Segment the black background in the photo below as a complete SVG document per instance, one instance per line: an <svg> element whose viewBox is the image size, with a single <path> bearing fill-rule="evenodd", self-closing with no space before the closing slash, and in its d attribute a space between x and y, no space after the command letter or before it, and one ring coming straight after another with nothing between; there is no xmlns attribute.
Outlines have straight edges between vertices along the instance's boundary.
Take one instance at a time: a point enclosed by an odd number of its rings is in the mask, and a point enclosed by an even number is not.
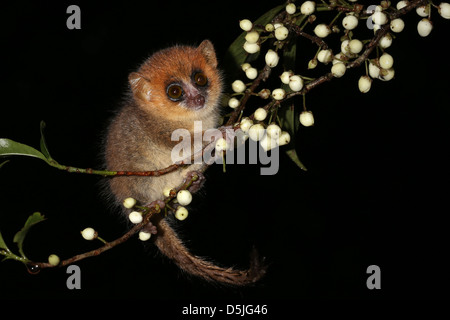
<svg viewBox="0 0 450 320"><path fill-rule="evenodd" d="M0 264L0 298L137 298L166 301L176 315L184 304L206 299L240 303L281 301L313 298L362 299L448 298L449 275L448 270L448 164L450 72L446 45L450 24L433 12L435 28L428 38L420 38L415 30L419 17L412 13L406 21L406 27L388 50L395 59L396 78L389 82L374 81L371 92L362 95L357 88L357 80L364 71L364 66L312 91L307 98L308 107L315 113L315 127L300 129L297 142L299 155L309 170L303 173L282 154L279 173L274 176L259 176L259 165L229 165L225 175L220 164L209 168L204 193L194 197L195 208L180 227L192 251L225 265L245 266L251 246L256 245L269 265L268 276L252 288L232 288L214 285L181 274L175 266L135 238L100 256L77 262L81 269L82 290L67 290L65 268L41 271L38 275L29 275L21 263L8 260ZM273 6L267 2L235 0L223 2L202 1L92 2L43 1L39 4L30 1L3 4L0 15L1 69L0 135L39 148L39 121L47 122L46 137L52 156L61 163L81 167L99 167L100 140L112 110L118 106L127 87L127 76L153 51L178 43L195 45L207 38L214 42L220 62L228 46L240 33L238 19L255 19ZM33 211L41 211L48 219L31 230L25 243L25 251L31 259L42 261L53 252L64 258L93 249L99 244L82 240L78 231L91 225L106 239L114 239L127 230L127 226L99 195L100 178L57 171L36 159L15 157L0 170L0 229L6 242L13 249L12 237ZM68 30L66 9L69 4L79 4L82 15L81 30ZM367 290L368 265L378 265L381 269L381 290ZM312 57L303 55L304 65Z"/></svg>

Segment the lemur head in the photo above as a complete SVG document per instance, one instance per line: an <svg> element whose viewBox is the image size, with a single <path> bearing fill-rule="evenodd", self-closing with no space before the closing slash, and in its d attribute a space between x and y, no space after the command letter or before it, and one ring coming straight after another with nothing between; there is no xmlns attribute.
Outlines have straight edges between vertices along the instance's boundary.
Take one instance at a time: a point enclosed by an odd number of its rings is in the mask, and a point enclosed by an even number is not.
<svg viewBox="0 0 450 320"><path fill-rule="evenodd" d="M154 54L143 63L137 72L133 72L128 76L134 99L143 110L151 114L175 121L181 121L206 117L217 109L222 87L220 73L217 68L217 58L212 44L209 40L205 40L198 47L184 46L175 46L160 51Z"/></svg>

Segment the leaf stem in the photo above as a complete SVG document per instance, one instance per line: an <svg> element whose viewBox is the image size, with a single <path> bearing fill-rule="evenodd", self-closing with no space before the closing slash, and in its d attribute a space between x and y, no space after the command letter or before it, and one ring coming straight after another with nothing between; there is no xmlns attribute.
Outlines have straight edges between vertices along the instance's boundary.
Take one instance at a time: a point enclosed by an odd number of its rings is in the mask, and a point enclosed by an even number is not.
<svg viewBox="0 0 450 320"><path fill-rule="evenodd" d="M5 257L2 261L4 260L11 259L18 261L19 261L26 264L30 262L30 260L24 256L19 256L15 254L8 249L0 249L0 255L6 256Z"/></svg>

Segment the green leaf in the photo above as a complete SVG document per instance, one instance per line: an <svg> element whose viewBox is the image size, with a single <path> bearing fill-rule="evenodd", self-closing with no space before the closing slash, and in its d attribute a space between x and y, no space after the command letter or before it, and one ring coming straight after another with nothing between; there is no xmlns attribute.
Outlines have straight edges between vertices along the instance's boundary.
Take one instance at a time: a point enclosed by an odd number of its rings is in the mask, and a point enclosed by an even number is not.
<svg viewBox="0 0 450 320"><path fill-rule="evenodd" d="M296 110L293 103L289 105L282 105L278 111L278 115L280 122L281 127L290 134L291 140L289 144L284 147L289 158L300 168L305 171L307 171L307 169L300 160L297 154L295 147L295 137L299 127L299 114ZM291 70L295 72L295 63L296 59L297 45L294 41L290 46L284 50L283 55L283 65L285 70ZM287 84L284 89L289 90Z"/></svg>
<svg viewBox="0 0 450 320"><path fill-rule="evenodd" d="M9 252L10 251L2 237L1 231L0 233L0 249L3 249Z"/></svg>
<svg viewBox="0 0 450 320"><path fill-rule="evenodd" d="M0 141L0 157L5 156L19 155L20 156L28 156L38 158L45 161L45 162L49 163L49 159L42 153L35 149L27 145L19 143L9 139L2 138Z"/></svg>
<svg viewBox="0 0 450 320"><path fill-rule="evenodd" d="M295 72L295 65L297 50L297 43L294 41L292 41L289 46L289 47L284 50L283 51L283 63L285 70L291 70Z"/></svg>
<svg viewBox="0 0 450 320"><path fill-rule="evenodd" d="M295 149L296 148L292 148L287 150L286 153L293 162L301 169L305 171L307 171L307 169L304 165L300 160ZM286 147L289 148L289 147L290 146Z"/></svg>
<svg viewBox="0 0 450 320"><path fill-rule="evenodd" d="M30 215L25 223L24 227L18 232L14 235L13 242L18 244L19 251L22 256L22 257L26 258L23 251L23 242L30 228L34 225L44 220L45 220L45 218L41 213L37 212L36 212L31 215Z"/></svg>
<svg viewBox="0 0 450 320"><path fill-rule="evenodd" d="M300 168L305 171L307 171L307 169L300 160L297 154L295 147L295 135L298 129L299 122L298 119L298 114L297 114L293 104L289 106L281 106L278 112L281 127L290 134L291 138L290 142L287 146L283 147L286 151L286 153L293 162Z"/></svg>
<svg viewBox="0 0 450 320"><path fill-rule="evenodd" d="M235 40L230 46L227 51L225 57L225 61L224 63L228 70L238 69L247 60L248 56L247 52L243 49L243 45L245 42L245 36L248 32L242 32ZM262 25L264 26L272 20L281 10L285 8L285 4L276 7L270 10L257 19L253 24L256 25ZM251 56L255 56L258 54L253 54Z"/></svg>
<svg viewBox="0 0 450 320"><path fill-rule="evenodd" d="M44 135L44 130L46 126L45 122L43 121L41 121L40 126L40 131L41 135L40 144L41 151L48 160L50 160L52 159L49 152L48 147L47 147Z"/></svg>

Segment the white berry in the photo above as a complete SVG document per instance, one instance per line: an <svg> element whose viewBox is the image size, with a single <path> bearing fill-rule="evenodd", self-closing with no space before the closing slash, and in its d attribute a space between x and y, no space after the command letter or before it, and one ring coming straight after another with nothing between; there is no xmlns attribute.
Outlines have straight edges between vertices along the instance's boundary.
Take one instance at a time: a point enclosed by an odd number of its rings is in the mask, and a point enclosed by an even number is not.
<svg viewBox="0 0 450 320"><path fill-rule="evenodd" d="M279 137L279 143L278 141L279 146L281 146L285 145L289 143L291 138L289 133L285 131L282 131Z"/></svg>
<svg viewBox="0 0 450 320"><path fill-rule="evenodd" d="M308 69L312 69L316 68L318 63L317 59L311 59L308 63Z"/></svg>
<svg viewBox="0 0 450 320"><path fill-rule="evenodd" d="M92 228L88 227L81 231L81 233L82 237L86 240L92 240L96 238L97 238L97 232Z"/></svg>
<svg viewBox="0 0 450 320"><path fill-rule="evenodd" d="M427 5L425 6L421 6L416 8L416 12L419 16L423 17L427 17L429 15L430 11L430 7Z"/></svg>
<svg viewBox="0 0 450 320"><path fill-rule="evenodd" d="M281 88L277 88L272 91L272 97L276 100L282 100L285 96L285 90Z"/></svg>
<svg viewBox="0 0 450 320"><path fill-rule="evenodd" d="M403 1L399 1L396 6L397 10L399 10L407 6L409 2L410 1L401 0Z"/></svg>
<svg viewBox="0 0 450 320"><path fill-rule="evenodd" d="M333 58L332 63L333 65L339 63L343 63L347 60L345 56L341 51L340 53L336 54Z"/></svg>
<svg viewBox="0 0 450 320"><path fill-rule="evenodd" d="M392 68L388 69L382 69L380 70L380 74L378 78L379 79L385 81L389 81L393 78L395 74L395 70Z"/></svg>
<svg viewBox="0 0 450 320"><path fill-rule="evenodd" d="M245 72L247 69L251 68L251 67L250 63L245 63L241 65L241 69Z"/></svg>
<svg viewBox="0 0 450 320"><path fill-rule="evenodd" d="M361 76L358 82L358 85L359 89L362 93L366 93L370 90L372 82L372 80L370 77L366 76Z"/></svg>
<svg viewBox="0 0 450 320"><path fill-rule="evenodd" d="M132 211L129 215L128 217L131 222L135 224L138 224L142 222L143 218L142 213L141 213L137 211Z"/></svg>
<svg viewBox="0 0 450 320"><path fill-rule="evenodd" d="M314 32L318 37L323 38L327 37L331 32L331 30L328 25L324 24L319 24L315 27Z"/></svg>
<svg viewBox="0 0 450 320"><path fill-rule="evenodd" d="M299 120L302 125L306 127L311 126L314 124L314 119L313 115L311 111L302 111L299 117Z"/></svg>
<svg viewBox="0 0 450 320"><path fill-rule="evenodd" d="M259 33L256 31L251 31L246 34L245 39L247 42L252 44L256 43L259 39Z"/></svg>
<svg viewBox="0 0 450 320"><path fill-rule="evenodd" d="M236 133L236 145L239 146L243 145L247 140L249 138L248 134L245 133L241 130L237 130Z"/></svg>
<svg viewBox="0 0 450 320"><path fill-rule="evenodd" d="M240 80L235 80L232 84L232 90L237 93L241 93L242 92L246 89L246 85Z"/></svg>
<svg viewBox="0 0 450 320"><path fill-rule="evenodd" d="M241 120L240 124L240 128L244 133L248 133L248 132L250 128L253 124L253 121L247 117L245 117Z"/></svg>
<svg viewBox="0 0 450 320"><path fill-rule="evenodd" d="M256 68L250 67L252 68L248 68L245 72L247 77L248 78L252 80L254 79L258 76L258 72Z"/></svg>
<svg viewBox="0 0 450 320"><path fill-rule="evenodd" d="M277 139L270 137L267 135L263 137L263 138L260 142L261 147L266 151L270 150L278 146Z"/></svg>
<svg viewBox="0 0 450 320"><path fill-rule="evenodd" d="M268 66L273 68L274 67L278 64L279 60L279 57L277 52L271 49L269 49L265 56L265 61Z"/></svg>
<svg viewBox="0 0 450 320"><path fill-rule="evenodd" d="M253 26L252 22L248 19L244 19L239 22L239 24L241 29L245 31L249 31L251 30Z"/></svg>
<svg viewBox="0 0 450 320"><path fill-rule="evenodd" d="M353 15L348 15L343 19L342 23L343 27L348 30L352 30L357 27L358 23L358 18L357 18Z"/></svg>
<svg viewBox="0 0 450 320"><path fill-rule="evenodd" d="M278 28L283 26L283 24L281 23L276 23L272 26L274 26L274 30L276 30Z"/></svg>
<svg viewBox="0 0 450 320"><path fill-rule="evenodd" d="M290 77L289 82L289 86L292 91L297 92L301 90L302 90L304 84L303 80L300 76L296 75L294 75Z"/></svg>
<svg viewBox="0 0 450 320"><path fill-rule="evenodd" d="M260 51L260 45L257 43L250 43L247 41L246 41L243 46L243 48L247 53L252 54L253 54Z"/></svg>
<svg viewBox="0 0 450 320"><path fill-rule="evenodd" d="M337 63L332 66L331 71L334 77L339 78L343 76L345 74L346 70L346 66L342 63Z"/></svg>
<svg viewBox="0 0 450 320"><path fill-rule="evenodd" d="M392 20L390 24L390 29L394 32L398 33L404 30L405 24L403 20L399 18L396 19Z"/></svg>
<svg viewBox="0 0 450 320"><path fill-rule="evenodd" d="M265 25L265 29L267 32L271 32L275 30L275 28L273 24L269 23Z"/></svg>
<svg viewBox="0 0 450 320"><path fill-rule="evenodd" d="M343 54L348 56L351 55L349 43L351 42L347 39L343 41L342 40L341 47L341 51Z"/></svg>
<svg viewBox="0 0 450 320"><path fill-rule="evenodd" d="M278 139L281 133L281 129L277 124L273 123L274 124L271 124L267 127L266 132L268 136L274 139Z"/></svg>
<svg viewBox="0 0 450 320"><path fill-rule="evenodd" d="M290 78L293 74L293 72L291 71L286 71L282 73L280 77L282 83L287 84L289 84Z"/></svg>
<svg viewBox="0 0 450 320"><path fill-rule="evenodd" d="M233 109L237 108L240 104L240 102L237 98L233 97L228 101L228 106Z"/></svg>
<svg viewBox="0 0 450 320"><path fill-rule="evenodd" d="M163 194L165 197L169 197L172 189L174 188L168 187L167 187L163 189Z"/></svg>
<svg viewBox="0 0 450 320"><path fill-rule="evenodd" d="M373 78L375 79L379 77L380 73L380 68L376 65L374 63L370 62L369 65L369 75Z"/></svg>
<svg viewBox="0 0 450 320"><path fill-rule="evenodd" d="M261 124L255 124L251 126L248 132L249 137L254 141L258 141L262 139L265 134L265 129L263 125Z"/></svg>
<svg viewBox="0 0 450 320"><path fill-rule="evenodd" d="M175 214L176 219L181 220L179 221L185 220L188 216L188 210L184 207L183 206L179 206L176 211Z"/></svg>
<svg viewBox="0 0 450 320"><path fill-rule="evenodd" d="M371 17L374 24L375 23L377 25L383 25L387 23L388 21L387 17L385 13L380 11L375 11L377 12L373 13Z"/></svg>
<svg viewBox="0 0 450 320"><path fill-rule="evenodd" d="M429 19L425 18L418 23L418 24L417 28L418 32L421 37L425 37L429 35L431 32L433 28L432 22Z"/></svg>
<svg viewBox="0 0 450 320"><path fill-rule="evenodd" d="M394 61L392 56L390 54L386 53L384 53L379 59L379 63L381 68L386 69L390 69L393 65Z"/></svg>
<svg viewBox="0 0 450 320"><path fill-rule="evenodd" d="M53 266L57 266L60 262L60 257L55 254L51 254L48 258L48 260L49 264Z"/></svg>
<svg viewBox="0 0 450 320"><path fill-rule="evenodd" d="M290 3L286 5L285 9L288 14L294 14L296 11L296 7L294 3Z"/></svg>
<svg viewBox="0 0 450 320"><path fill-rule="evenodd" d="M263 99L268 99L270 96L271 92L270 90L266 88L267 89L262 89L258 94L258 96L262 98Z"/></svg>
<svg viewBox="0 0 450 320"><path fill-rule="evenodd" d="M190 191L188 190L180 190L177 194L177 200L179 204L183 206L188 205L192 202L192 195ZM221 138L217 140L216 147L217 148L219 144L219 147L223 150L225 150L227 148L227 144L225 139Z"/></svg>
<svg viewBox="0 0 450 320"><path fill-rule="evenodd" d="M389 33L385 34L380 40L379 44L381 48L385 49L391 46L393 39L391 34Z"/></svg>
<svg viewBox="0 0 450 320"><path fill-rule="evenodd" d="M223 151L228 149L228 144L225 138L220 138L216 141L215 148L216 152L220 154ZM187 205L191 202L189 200L189 203L179 203L183 205ZM192 197L191 195L191 199L192 201ZM186 190L181 190L184 191ZM177 198L178 200L178 197Z"/></svg>
<svg viewBox="0 0 450 320"><path fill-rule="evenodd" d="M259 108L254 112L254 116L255 120L259 121L263 121L267 116L267 111L263 108Z"/></svg>
<svg viewBox="0 0 450 320"><path fill-rule="evenodd" d="M350 52L356 54L360 52L363 48L363 44L360 40L356 39L354 39L349 42L349 46Z"/></svg>
<svg viewBox="0 0 450 320"><path fill-rule="evenodd" d="M136 204L136 200L134 198L128 197L130 198L126 198L123 202L123 206L128 209L129 209L133 208Z"/></svg>
<svg viewBox="0 0 450 320"><path fill-rule="evenodd" d="M311 1L306 1L301 5L300 9L301 13L305 15L311 15L315 10L315 2Z"/></svg>
<svg viewBox="0 0 450 320"><path fill-rule="evenodd" d="M285 40L288 36L289 32L287 28L284 26L280 26L282 27L276 28L274 34L276 39L282 41L280 40Z"/></svg>
<svg viewBox="0 0 450 320"><path fill-rule="evenodd" d="M443 2L439 4L438 11L441 16L446 19L450 19L450 3Z"/></svg>
<svg viewBox="0 0 450 320"><path fill-rule="evenodd" d="M317 56L318 61L323 62L321 63L327 64L331 61L333 57L332 52L330 49L320 50Z"/></svg>
<svg viewBox="0 0 450 320"><path fill-rule="evenodd" d="M148 241L151 237L151 233L143 231L140 231L139 234L139 239L142 241Z"/></svg>

